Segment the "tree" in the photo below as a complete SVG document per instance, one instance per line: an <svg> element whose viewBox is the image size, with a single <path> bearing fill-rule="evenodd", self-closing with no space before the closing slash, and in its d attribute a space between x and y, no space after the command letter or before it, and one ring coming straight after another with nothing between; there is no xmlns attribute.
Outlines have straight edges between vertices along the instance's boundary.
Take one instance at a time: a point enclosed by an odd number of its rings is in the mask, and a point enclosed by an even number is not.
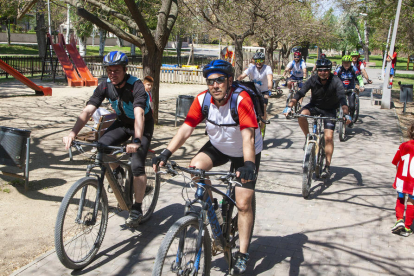
<svg viewBox="0 0 414 276"><path fill-rule="evenodd" d="M16 19L18 12L18 3L16 2L11 2L7 0L0 0L0 21L1 21L5 22L6 26L7 40L7 44L9 45L11 44L10 35L10 22L14 21Z"/></svg>
<svg viewBox="0 0 414 276"><path fill-rule="evenodd" d="M139 47L142 53L143 63L143 71L144 75L151 75L154 79L153 94L154 112L153 114L155 123L158 124L159 88L159 78L163 52L177 17L178 11L177 0L138 1L132 0L114 0L110 1L88 0L79 1L75 0L61 0L66 3L76 7L76 14L102 29L115 34L119 38L134 44ZM129 32L130 28L137 30L137 36Z"/></svg>
<svg viewBox="0 0 414 276"><path fill-rule="evenodd" d="M236 76L242 73L243 67L243 59L242 48L245 38L253 35L258 16L267 11L264 8L263 3L269 3L264 0L229 0L225 1L219 0L213 0L209 1L201 0L193 0L191 1L182 1L183 5L190 13L194 17L201 19L211 27L220 30L232 39L235 46L235 74Z"/></svg>
<svg viewBox="0 0 414 276"><path fill-rule="evenodd" d="M84 18L79 16L75 13L74 12L70 12L72 25L74 29L76 35L79 40L79 52L80 56L85 57L86 55L87 50L86 46L87 38L91 36L93 29L93 24L89 21Z"/></svg>

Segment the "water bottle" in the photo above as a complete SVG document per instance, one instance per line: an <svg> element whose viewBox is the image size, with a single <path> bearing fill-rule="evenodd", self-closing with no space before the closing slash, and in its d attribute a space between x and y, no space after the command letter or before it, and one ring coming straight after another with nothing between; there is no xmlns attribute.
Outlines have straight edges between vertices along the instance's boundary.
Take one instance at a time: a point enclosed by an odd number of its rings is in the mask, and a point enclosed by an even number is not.
<svg viewBox="0 0 414 276"><path fill-rule="evenodd" d="M223 223L223 218L221 212L221 207L220 209L216 198L214 198L214 205L215 213L217 217L217 219L220 225L224 224Z"/></svg>

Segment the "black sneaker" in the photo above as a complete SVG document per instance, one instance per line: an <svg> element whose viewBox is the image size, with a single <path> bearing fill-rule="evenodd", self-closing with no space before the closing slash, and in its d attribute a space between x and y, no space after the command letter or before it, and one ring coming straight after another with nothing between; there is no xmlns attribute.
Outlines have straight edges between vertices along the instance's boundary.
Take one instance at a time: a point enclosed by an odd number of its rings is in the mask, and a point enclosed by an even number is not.
<svg viewBox="0 0 414 276"><path fill-rule="evenodd" d="M321 177L321 178L328 179L329 179L330 175L331 175L330 168L329 166L325 166L322 172Z"/></svg>
<svg viewBox="0 0 414 276"><path fill-rule="evenodd" d="M244 274L247 268L247 263L249 260L249 255L248 253L242 254L244 253L237 252L236 255L236 262L234 266L233 267L233 271L232 275L239 275Z"/></svg>

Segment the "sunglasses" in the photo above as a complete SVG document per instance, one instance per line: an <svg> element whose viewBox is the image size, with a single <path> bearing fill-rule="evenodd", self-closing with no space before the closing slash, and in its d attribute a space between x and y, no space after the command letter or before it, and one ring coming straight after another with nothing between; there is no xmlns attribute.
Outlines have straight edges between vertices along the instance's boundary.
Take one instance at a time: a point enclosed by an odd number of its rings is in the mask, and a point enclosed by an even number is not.
<svg viewBox="0 0 414 276"><path fill-rule="evenodd" d="M257 63L262 63L265 61L262 59L258 59L254 61Z"/></svg>
<svg viewBox="0 0 414 276"><path fill-rule="evenodd" d="M211 86L214 85L214 82L218 83L216 84L221 84L225 82L226 78L225 76L220 76L220 77L213 79L206 79L207 85Z"/></svg>
<svg viewBox="0 0 414 276"><path fill-rule="evenodd" d="M300 58L300 56L294 56L294 58Z"/></svg>
<svg viewBox="0 0 414 276"><path fill-rule="evenodd" d="M329 72L330 70L331 69L323 68L318 68L317 71L322 72Z"/></svg>

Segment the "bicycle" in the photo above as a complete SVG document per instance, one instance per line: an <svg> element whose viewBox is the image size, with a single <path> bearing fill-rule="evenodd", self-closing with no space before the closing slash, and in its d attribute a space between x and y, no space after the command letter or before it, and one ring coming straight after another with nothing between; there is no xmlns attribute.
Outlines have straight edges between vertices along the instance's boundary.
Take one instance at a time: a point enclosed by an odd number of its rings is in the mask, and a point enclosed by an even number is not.
<svg viewBox="0 0 414 276"><path fill-rule="evenodd" d="M208 172L194 168L186 168L178 166L175 162L172 161L166 165L167 171L162 173L178 174L177 170L190 174L201 179L205 179L209 176L220 176L219 180L227 185L226 194L212 186L193 180L190 182L197 187L194 200L186 199L184 216L177 221L171 226L161 244L156 257L152 276L169 275L200 275L209 276L211 265L211 255L217 255L223 252L230 273L234 264L233 254L237 251L237 247L239 243L237 206L235 200L235 184L242 186L239 182L235 181L236 174L232 172ZM214 207L213 201L209 194L213 192L223 196L221 212L223 223L221 226ZM253 232L256 207L255 197L254 195L252 200L253 218L253 225L251 231L251 235ZM212 244L207 225L210 224L214 241ZM194 204L199 204L202 208L197 208ZM183 189L183 199L184 197L185 186Z"/></svg>
<svg viewBox="0 0 414 276"><path fill-rule="evenodd" d="M273 80L272 92L276 94L276 96L279 96L283 94L283 90L278 86L279 80Z"/></svg>
<svg viewBox="0 0 414 276"><path fill-rule="evenodd" d="M80 269L92 262L102 243L106 231L108 220L108 201L103 182L105 177L108 181L118 202L118 207L122 210L130 210L133 203L133 178L130 161L126 162L121 161L122 156L118 159L114 155L125 152L125 147L113 146L107 146L97 142L89 143L74 140L72 144L73 147L84 153L82 146L91 146L97 148L96 154L90 158L95 161L87 166L86 176L75 182L68 191L63 199L59 209L55 226L55 247L58 258L64 266L70 269ZM154 211L158 199L160 188L160 177L153 172L151 159L155 156L153 152L149 151L147 156L145 169L147 177L147 181L144 199L142 203L142 208L143 214L142 223L148 220ZM112 163L118 164L125 170L125 183L119 183L113 174L108 162L104 161L104 156L112 159ZM116 150L111 154L115 157L110 157L109 154L104 153L105 150ZM98 167L100 172L93 172L93 169Z"/></svg>
<svg viewBox="0 0 414 276"><path fill-rule="evenodd" d="M356 123L358 119L359 115L360 107L359 90L357 88L346 90L345 91L345 95L348 103L348 95L350 94L354 94L355 98L354 105L355 105L355 109L353 114L349 114L352 116L352 123Z"/></svg>
<svg viewBox="0 0 414 276"><path fill-rule="evenodd" d="M289 80L292 82L292 86L288 93L289 93L286 102L286 107L287 107L289 103L293 98L297 91L298 93L299 89L299 83L302 83L302 81L296 80ZM292 110L294 114L295 114L299 112L301 108L301 102L299 101L297 101L296 105L292 107Z"/></svg>
<svg viewBox="0 0 414 276"><path fill-rule="evenodd" d="M304 114L296 114L290 118L304 117L313 119L313 124L312 133L307 134L305 149L305 153L303 161L302 191L302 195L306 200L309 196L313 175L315 172L315 178L318 179L320 178L326 161L325 146L325 140L324 133L322 127L322 120L327 119L336 121L337 118L303 115Z"/></svg>

